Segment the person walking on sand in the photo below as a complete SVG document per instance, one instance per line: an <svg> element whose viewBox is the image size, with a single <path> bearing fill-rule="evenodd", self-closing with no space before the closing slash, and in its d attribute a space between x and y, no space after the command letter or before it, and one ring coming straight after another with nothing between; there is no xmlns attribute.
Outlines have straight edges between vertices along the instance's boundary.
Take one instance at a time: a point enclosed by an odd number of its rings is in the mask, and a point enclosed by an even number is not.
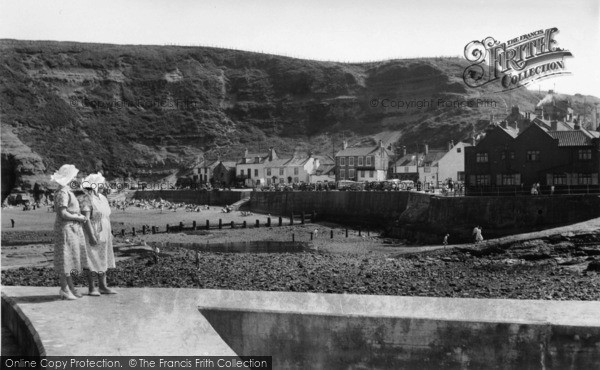
<svg viewBox="0 0 600 370"><path fill-rule="evenodd" d="M54 204L56 215L54 226L54 269L59 276L60 288L59 295L61 299L74 300L81 297L74 287L72 275L81 272L83 268L87 268L87 259L85 241L82 224L87 222L87 218L79 213L80 209L79 202L68 186L76 176L79 171L74 165L66 164L51 176L51 180L59 185L54 195Z"/></svg>
<svg viewBox="0 0 600 370"><path fill-rule="evenodd" d="M11 219L11 225L13 229L15 227L15 223L14 219Z"/></svg>
<svg viewBox="0 0 600 370"><path fill-rule="evenodd" d="M99 296L102 294L117 294L114 290L109 288L107 284L107 269L116 267L113 249L113 239L110 221L110 206L106 197L99 192L99 188L104 186L105 180L101 173L88 175L83 182L86 187L84 189L86 193L81 199L81 211L88 221L84 227L89 270L88 276L89 296ZM95 274L98 278L99 289L96 289L94 282Z"/></svg>
<svg viewBox="0 0 600 370"><path fill-rule="evenodd" d="M482 228L479 226L478 226L474 229L475 239L475 243L481 243L484 239L482 235Z"/></svg>
<svg viewBox="0 0 600 370"><path fill-rule="evenodd" d="M447 247L448 243L449 234L446 234L443 239L443 243L444 249Z"/></svg>

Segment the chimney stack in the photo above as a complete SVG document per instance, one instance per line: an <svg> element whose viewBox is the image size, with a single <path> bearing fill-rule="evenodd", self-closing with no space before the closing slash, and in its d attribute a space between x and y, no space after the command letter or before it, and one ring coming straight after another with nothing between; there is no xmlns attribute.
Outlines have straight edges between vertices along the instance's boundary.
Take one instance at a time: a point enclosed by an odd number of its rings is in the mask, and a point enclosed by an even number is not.
<svg viewBox="0 0 600 370"><path fill-rule="evenodd" d="M379 147L382 148L384 147L383 144L382 140L379 140Z"/></svg>
<svg viewBox="0 0 600 370"><path fill-rule="evenodd" d="M246 147L244 153L244 158L247 158L248 156L248 150Z"/></svg>
<svg viewBox="0 0 600 370"><path fill-rule="evenodd" d="M449 151L453 148L454 144L453 141L449 141L448 144L448 151Z"/></svg>
<svg viewBox="0 0 600 370"><path fill-rule="evenodd" d="M345 139L342 143L343 149L344 151L348 146L348 144L346 140Z"/></svg>
<svg viewBox="0 0 600 370"><path fill-rule="evenodd" d="M429 154L428 153L428 144L425 144L424 147L425 155Z"/></svg>
<svg viewBox="0 0 600 370"><path fill-rule="evenodd" d="M274 147L270 147L269 150L269 160L272 161L278 159L278 158L275 152Z"/></svg>
<svg viewBox="0 0 600 370"><path fill-rule="evenodd" d="M557 131L558 129L557 121L556 120L552 120L554 121L551 121L551 130L553 131Z"/></svg>
<svg viewBox="0 0 600 370"><path fill-rule="evenodd" d="M407 151L406 146L403 146L402 149L402 155L403 157L407 155Z"/></svg>

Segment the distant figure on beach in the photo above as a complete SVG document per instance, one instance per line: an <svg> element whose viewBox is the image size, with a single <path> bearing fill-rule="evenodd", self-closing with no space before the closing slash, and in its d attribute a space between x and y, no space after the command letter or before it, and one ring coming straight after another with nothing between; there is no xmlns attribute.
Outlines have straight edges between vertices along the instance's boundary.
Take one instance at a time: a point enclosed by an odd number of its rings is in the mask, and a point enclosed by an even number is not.
<svg viewBox="0 0 600 370"><path fill-rule="evenodd" d="M196 261L195 259L196 266L199 270L200 266L200 251L196 251Z"/></svg>
<svg viewBox="0 0 600 370"><path fill-rule="evenodd" d="M443 244L445 249L448 244L448 242L449 234L446 234L443 239Z"/></svg>
<svg viewBox="0 0 600 370"><path fill-rule="evenodd" d="M318 229L315 229L313 232L313 238L315 238L316 240L318 233Z"/></svg>
<svg viewBox="0 0 600 370"><path fill-rule="evenodd" d="M155 243L153 247L154 253L153 257L154 259L154 263L157 264L158 264L159 260L159 256L160 250L159 248Z"/></svg>
<svg viewBox="0 0 600 370"><path fill-rule="evenodd" d="M483 241L484 240L482 234L482 229L480 226L476 226L473 231L473 234L475 243L479 243Z"/></svg>
<svg viewBox="0 0 600 370"><path fill-rule="evenodd" d="M14 219L11 219L11 225L13 229L15 227L15 223Z"/></svg>

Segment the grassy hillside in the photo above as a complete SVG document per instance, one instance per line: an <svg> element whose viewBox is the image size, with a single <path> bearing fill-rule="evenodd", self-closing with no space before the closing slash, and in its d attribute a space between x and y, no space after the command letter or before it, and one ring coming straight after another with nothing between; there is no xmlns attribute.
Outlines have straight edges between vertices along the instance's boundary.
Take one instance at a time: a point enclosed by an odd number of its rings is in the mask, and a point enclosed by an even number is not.
<svg viewBox="0 0 600 370"><path fill-rule="evenodd" d="M510 93L492 93L488 88L470 89L461 80L467 62L457 58L398 60L364 64L351 64L311 61L242 51L211 48L164 46L126 46L61 42L37 42L0 40L0 109L2 114L3 144L9 143L14 136L43 159L35 168L49 172L64 163L74 163L84 171L102 170L109 178L129 176L146 180L162 178L179 169L184 169L200 155L208 157L235 157L245 149L257 150L275 146L279 152L290 154L310 149L318 153L332 153L332 144L340 149L342 137L353 142L374 142L380 138L391 144L412 146L416 143L428 143L430 147L443 146L450 140L466 139L473 129L480 130L492 114L504 115L513 103L530 111L541 97L523 88ZM9 176L18 187L32 187L31 182L24 181L14 154L4 148L18 145L3 145L3 193L8 186L4 177ZM456 107L454 102L463 102L471 99L486 99L495 103L491 106ZM381 107L402 101L414 107ZM583 96L577 109L585 110ZM5 138L4 128L15 134ZM429 106L416 106L426 101L434 102Z"/></svg>

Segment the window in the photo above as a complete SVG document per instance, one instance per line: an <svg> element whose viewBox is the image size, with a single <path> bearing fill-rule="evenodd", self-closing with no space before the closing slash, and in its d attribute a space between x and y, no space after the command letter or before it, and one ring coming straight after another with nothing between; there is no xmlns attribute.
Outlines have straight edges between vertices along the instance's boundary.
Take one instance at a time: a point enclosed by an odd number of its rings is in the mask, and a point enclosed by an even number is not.
<svg viewBox="0 0 600 370"><path fill-rule="evenodd" d="M294 175L298 175L299 173L299 169L298 167L294 167Z"/></svg>
<svg viewBox="0 0 600 370"><path fill-rule="evenodd" d="M345 157L340 157L340 165L343 166L345 165Z"/></svg>
<svg viewBox="0 0 600 370"><path fill-rule="evenodd" d="M271 176L271 168L267 168L266 172L269 177Z"/></svg>
<svg viewBox="0 0 600 370"><path fill-rule="evenodd" d="M350 169L349 172L349 179L354 179L355 175L355 171L354 169Z"/></svg>
<svg viewBox="0 0 600 370"><path fill-rule="evenodd" d="M279 171L279 175L282 176L284 175L284 168L280 168Z"/></svg>
<svg viewBox="0 0 600 370"><path fill-rule="evenodd" d="M461 153L462 148L457 148L457 153Z"/></svg>
<svg viewBox="0 0 600 370"><path fill-rule="evenodd" d="M282 178L279 179L280 184L284 184L285 180Z"/></svg>
<svg viewBox="0 0 600 370"><path fill-rule="evenodd" d="M407 166L404 167L404 172L407 173L409 172L409 167Z"/></svg>
<svg viewBox="0 0 600 370"><path fill-rule="evenodd" d="M296 183L300 182L299 181L299 178L298 177L294 177L293 181Z"/></svg>
<svg viewBox="0 0 600 370"><path fill-rule="evenodd" d="M461 171L457 172L457 181L462 182L466 181L465 180L465 173L464 171Z"/></svg>
<svg viewBox="0 0 600 370"><path fill-rule="evenodd" d="M476 185L482 186L485 185L490 185L490 175L475 175L475 181Z"/></svg>
<svg viewBox="0 0 600 370"><path fill-rule="evenodd" d="M592 158L592 150L590 149L582 149L578 150L578 159L581 160L591 160Z"/></svg>
<svg viewBox="0 0 600 370"><path fill-rule="evenodd" d="M369 171L369 177L372 178L374 177L374 171Z"/></svg>
<svg viewBox="0 0 600 370"><path fill-rule="evenodd" d="M345 179L345 170L341 169L340 172L340 176L339 174L340 179Z"/></svg>
<svg viewBox="0 0 600 370"><path fill-rule="evenodd" d="M532 162L539 161L540 159L540 151L527 151L526 159L527 161Z"/></svg>
<svg viewBox="0 0 600 370"><path fill-rule="evenodd" d="M579 173L578 175L577 173L578 184L581 185L591 185L592 183L592 179L591 174L587 174Z"/></svg>
<svg viewBox="0 0 600 370"><path fill-rule="evenodd" d="M358 166L363 166L364 164L364 158L362 157L358 157Z"/></svg>
<svg viewBox="0 0 600 370"><path fill-rule="evenodd" d="M477 153L476 156L476 162L479 163L488 163L488 153L486 152L482 152L484 153Z"/></svg>
<svg viewBox="0 0 600 370"><path fill-rule="evenodd" d="M372 158L371 156L367 156L366 159L366 165L368 166L372 166Z"/></svg>
<svg viewBox="0 0 600 370"><path fill-rule="evenodd" d="M553 177L553 184L556 185L567 185L567 175L565 174L554 174Z"/></svg>
<svg viewBox="0 0 600 370"><path fill-rule="evenodd" d="M349 157L349 166L354 166L354 157Z"/></svg>
<svg viewBox="0 0 600 370"><path fill-rule="evenodd" d="M517 176L514 174L502 174L501 183L501 185L507 186L505 185L516 185L517 183Z"/></svg>
<svg viewBox="0 0 600 370"><path fill-rule="evenodd" d="M244 175L244 171L242 168L240 171L240 175L243 176Z"/></svg>
<svg viewBox="0 0 600 370"><path fill-rule="evenodd" d="M254 176L257 177L259 176L258 171L259 173L258 169L255 169L254 172Z"/></svg>
<svg viewBox="0 0 600 370"><path fill-rule="evenodd" d="M365 171L364 170L360 172L362 173L359 175L363 178L365 178Z"/></svg>
<svg viewBox="0 0 600 370"><path fill-rule="evenodd" d="M502 151L501 154L501 158L502 160L506 160L508 157L510 160L514 160L515 158L515 152L513 151Z"/></svg>
<svg viewBox="0 0 600 370"><path fill-rule="evenodd" d="M426 173L430 173L431 171L431 167L429 166L425 166L424 168L424 172Z"/></svg>

